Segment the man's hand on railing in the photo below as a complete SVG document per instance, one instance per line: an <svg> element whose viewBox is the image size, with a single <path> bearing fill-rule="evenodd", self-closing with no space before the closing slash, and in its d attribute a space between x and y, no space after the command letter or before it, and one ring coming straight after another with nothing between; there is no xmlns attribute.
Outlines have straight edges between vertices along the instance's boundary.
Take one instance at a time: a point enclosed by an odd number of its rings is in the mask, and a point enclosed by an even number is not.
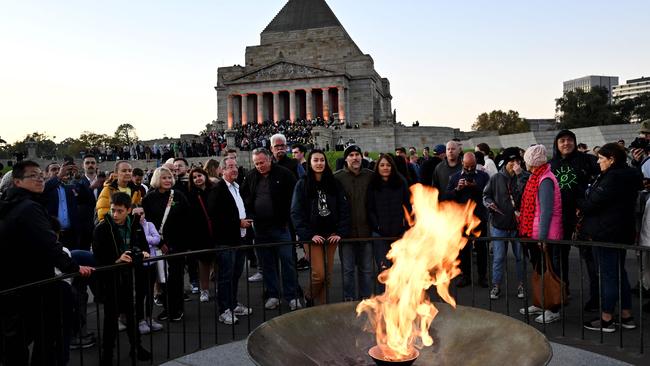
<svg viewBox="0 0 650 366"><path fill-rule="evenodd" d="M312 241L316 244L323 244L325 242L325 238L319 235L315 235L312 237Z"/></svg>
<svg viewBox="0 0 650 366"><path fill-rule="evenodd" d="M95 269L94 267L84 266L79 266L79 272L80 276L85 277L89 277Z"/></svg>

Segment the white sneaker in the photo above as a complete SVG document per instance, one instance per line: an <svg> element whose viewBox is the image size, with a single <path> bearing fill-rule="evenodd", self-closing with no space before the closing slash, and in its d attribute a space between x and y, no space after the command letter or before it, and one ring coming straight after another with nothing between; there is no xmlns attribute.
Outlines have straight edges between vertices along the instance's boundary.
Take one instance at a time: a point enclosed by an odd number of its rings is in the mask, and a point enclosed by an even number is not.
<svg viewBox="0 0 650 366"><path fill-rule="evenodd" d="M303 307L299 299L292 299L290 302L289 306L291 311L294 311Z"/></svg>
<svg viewBox="0 0 650 366"><path fill-rule="evenodd" d="M238 322L238 320L236 316L229 309L222 313L219 317L219 321L225 324L231 325Z"/></svg>
<svg viewBox="0 0 650 366"><path fill-rule="evenodd" d="M151 318L148 319L148 324L151 331L156 332L156 331L160 331L163 329L163 325L157 322Z"/></svg>
<svg viewBox="0 0 650 366"><path fill-rule="evenodd" d="M118 331L121 332L126 330L127 328L126 324L120 319L118 319Z"/></svg>
<svg viewBox="0 0 650 366"><path fill-rule="evenodd" d="M237 316L246 316L252 314L252 309L247 307L240 303L238 303L234 310L234 314Z"/></svg>
<svg viewBox="0 0 650 366"><path fill-rule="evenodd" d="M258 272L248 278L248 281L251 282L259 282L263 280L263 276L262 273Z"/></svg>
<svg viewBox="0 0 650 366"><path fill-rule="evenodd" d="M528 307L528 314L531 315L535 315L542 314L543 310L543 309L540 308L533 305L532 305ZM519 311L521 315L526 315L526 310L525 308L521 308Z"/></svg>
<svg viewBox="0 0 650 366"><path fill-rule="evenodd" d="M268 299L265 304L265 308L269 310L275 309L279 306L280 302L281 301L277 298L272 297Z"/></svg>
<svg viewBox="0 0 650 366"><path fill-rule="evenodd" d="M143 335L148 334L152 331L151 330L149 326L145 320L143 320L139 322L138 329L140 334Z"/></svg>
<svg viewBox="0 0 650 366"><path fill-rule="evenodd" d="M535 318L535 322L540 323L546 323L546 324L554 322L560 320L561 317L559 312L555 313L549 310L545 310L543 314Z"/></svg>
<svg viewBox="0 0 650 366"><path fill-rule="evenodd" d="M209 300L209 294L208 290L201 290L200 293L200 302L208 302Z"/></svg>
<svg viewBox="0 0 650 366"><path fill-rule="evenodd" d="M199 292L199 287L194 285L192 285L191 289L191 293L194 294L198 294Z"/></svg>

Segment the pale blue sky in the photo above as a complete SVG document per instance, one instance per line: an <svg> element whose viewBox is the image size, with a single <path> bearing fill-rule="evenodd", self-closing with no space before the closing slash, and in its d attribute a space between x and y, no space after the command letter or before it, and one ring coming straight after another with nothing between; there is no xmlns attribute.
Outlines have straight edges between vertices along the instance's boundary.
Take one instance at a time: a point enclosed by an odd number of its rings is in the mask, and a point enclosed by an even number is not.
<svg viewBox="0 0 650 366"><path fill-rule="evenodd" d="M215 85L218 67L244 63L245 46L259 44L259 34L286 2L282 0L252 1L120 1L63 0L59 1L1 0L0 10L0 135L10 143L33 131L45 132L58 138L75 137L85 130L111 134L119 123L131 122L142 139L198 132L217 115ZM391 81L394 108L398 109L398 119L406 123L417 120L423 125L447 126L468 129L478 114L495 109L513 109L529 119L554 116L554 98L561 95L563 80L594 74L619 76L620 81L650 75L650 1L451 1L328 0L329 5L360 48L373 57L377 71Z"/></svg>

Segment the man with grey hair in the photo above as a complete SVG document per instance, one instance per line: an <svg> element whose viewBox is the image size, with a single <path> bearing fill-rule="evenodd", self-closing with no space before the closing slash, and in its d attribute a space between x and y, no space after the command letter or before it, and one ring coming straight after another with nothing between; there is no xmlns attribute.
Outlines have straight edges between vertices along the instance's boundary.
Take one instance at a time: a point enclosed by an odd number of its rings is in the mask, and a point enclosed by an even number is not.
<svg viewBox="0 0 650 366"><path fill-rule="evenodd" d="M251 309L237 301L238 283L243 271L245 259L244 251L233 249L245 243L247 231L251 226L253 221L248 217L237 180L238 174L238 166L235 158L228 156L223 161L223 179L219 181L210 193L208 200L208 213L214 225L214 232L218 233L215 237L216 243L219 248L230 249L219 252L217 256L218 270L217 298L220 314L219 321L226 324L235 324L238 320L237 316L246 316L252 313Z"/></svg>
<svg viewBox="0 0 650 366"><path fill-rule="evenodd" d="M293 241L289 228L290 224L290 209L296 178L289 170L272 161L271 154L267 149L259 148L253 151L253 161L255 168L248 173L241 187L241 193L244 200L247 216L253 220L256 244ZM263 278L267 294L266 309L276 309L280 304L280 288L284 291L283 296L292 311L302 306L298 298L298 287L293 246L288 244L258 249L258 257L262 265ZM282 286L280 287L278 275L280 269L282 273ZM276 145L282 145L282 139L273 139ZM282 268L278 268L278 258Z"/></svg>
<svg viewBox="0 0 650 366"><path fill-rule="evenodd" d="M452 140L446 143L446 158L436 166L433 176L433 186L438 189L441 196L443 196L448 186L450 176L454 175L462 170L462 168L460 156L461 150L458 142Z"/></svg>
<svg viewBox="0 0 650 366"><path fill-rule="evenodd" d="M299 163L294 159L289 158L287 155L287 151L288 149L286 137L282 134L275 134L270 138L271 144L271 150L273 154L273 157L276 163L292 172L297 181L300 176Z"/></svg>

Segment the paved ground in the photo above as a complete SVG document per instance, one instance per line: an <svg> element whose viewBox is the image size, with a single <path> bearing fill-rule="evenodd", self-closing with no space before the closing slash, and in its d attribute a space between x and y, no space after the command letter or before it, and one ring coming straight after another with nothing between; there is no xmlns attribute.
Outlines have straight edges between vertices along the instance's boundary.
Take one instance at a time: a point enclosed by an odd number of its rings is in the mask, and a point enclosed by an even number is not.
<svg viewBox="0 0 650 366"><path fill-rule="evenodd" d="M212 299L209 303L199 304L197 295L191 295L191 301L186 303L184 321L169 324L164 331L143 337L143 345L154 352L153 364L160 364L200 350L244 339L257 326L266 320L289 311L286 304L276 310L265 310L263 306L261 283L247 283L243 278L240 284L240 302L247 303L253 308L253 314L248 317L242 317L238 325L229 326L216 322L217 312L215 303ZM570 260L571 274L570 278L571 302L564 309L563 321L543 326L534 322L531 317L530 324L546 334L550 342L577 348L636 365L650 365L650 314L644 313L642 333L640 327L635 330L618 331L611 334L604 334L602 340L599 332L583 331L582 325L580 299L579 263L577 249L572 249ZM508 295L504 294L499 300L489 301L489 290L477 286L460 289L452 288L452 292L456 297L459 305L474 306L506 314L525 321L518 311L523 305L523 300L517 299L513 257L509 258ZM83 351L72 351L72 365L80 364L93 365L97 364L98 348L94 347ZM341 301L342 295L340 264L337 259L329 299L333 302ZM635 257L628 256L626 267L631 281L634 285L638 276L638 269ZM123 332L120 337L121 364L130 364L127 356L128 344L126 336ZM91 331L95 331L98 317L95 305L89 305L89 320ZM308 271L301 271L299 280L304 287L309 285ZM639 324L639 301L637 293L633 303L636 319ZM586 320L596 316L592 313L584 313L582 317ZM570 349L554 346L554 348L569 354ZM585 361L577 364L598 364L579 357ZM640 354L642 341L644 343L643 354ZM155 308L154 314L158 313L162 308ZM621 340L624 348L619 347Z"/></svg>

